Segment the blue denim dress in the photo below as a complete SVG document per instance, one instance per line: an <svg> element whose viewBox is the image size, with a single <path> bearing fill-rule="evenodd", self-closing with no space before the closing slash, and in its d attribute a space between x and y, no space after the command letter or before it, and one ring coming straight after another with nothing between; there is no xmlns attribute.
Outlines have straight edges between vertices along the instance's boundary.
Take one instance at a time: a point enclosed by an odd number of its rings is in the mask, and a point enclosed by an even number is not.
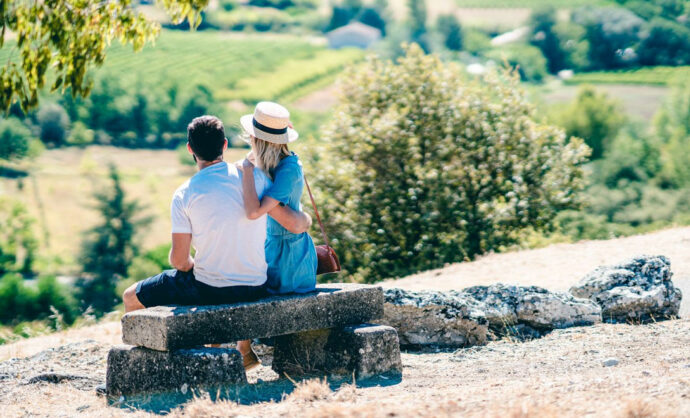
<svg viewBox="0 0 690 418"><path fill-rule="evenodd" d="M291 233L269 216L267 222L267 239L265 245L266 260L268 265L267 278L268 291L272 293L302 293L314 291L316 283L317 259L314 243L308 233L296 234ZM273 183L263 196L269 196L297 211L301 210L300 199L303 193L304 181L302 166L296 154L283 158L273 172Z"/></svg>

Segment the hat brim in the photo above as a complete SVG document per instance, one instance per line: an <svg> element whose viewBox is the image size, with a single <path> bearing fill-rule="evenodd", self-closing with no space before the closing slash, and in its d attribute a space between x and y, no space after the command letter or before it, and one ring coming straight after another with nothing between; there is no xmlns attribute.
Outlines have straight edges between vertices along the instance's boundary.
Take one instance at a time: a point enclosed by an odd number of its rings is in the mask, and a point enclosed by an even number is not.
<svg viewBox="0 0 690 418"><path fill-rule="evenodd" d="M285 144L296 141L299 137L298 132L293 129L288 127L287 132L283 134L271 134L257 129L253 124L253 114L245 115L240 118L240 123L245 132L252 136L265 141L278 144ZM246 143L250 141L246 138L242 138Z"/></svg>

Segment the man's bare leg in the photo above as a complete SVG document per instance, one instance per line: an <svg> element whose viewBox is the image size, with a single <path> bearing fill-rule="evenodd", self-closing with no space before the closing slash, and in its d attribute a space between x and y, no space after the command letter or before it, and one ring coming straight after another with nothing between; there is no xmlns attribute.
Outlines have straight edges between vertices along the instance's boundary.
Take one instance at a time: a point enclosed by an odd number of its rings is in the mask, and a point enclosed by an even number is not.
<svg viewBox="0 0 690 418"><path fill-rule="evenodd" d="M139 300L136 295L137 282L126 289L123 294L123 300L125 307L125 313L141 309L145 309L145 307Z"/></svg>

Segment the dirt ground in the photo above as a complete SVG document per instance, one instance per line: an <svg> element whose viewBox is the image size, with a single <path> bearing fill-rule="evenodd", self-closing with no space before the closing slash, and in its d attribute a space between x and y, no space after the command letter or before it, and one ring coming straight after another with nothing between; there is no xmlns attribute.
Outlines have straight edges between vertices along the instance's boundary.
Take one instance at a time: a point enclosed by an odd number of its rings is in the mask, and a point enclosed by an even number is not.
<svg viewBox="0 0 690 418"><path fill-rule="evenodd" d="M382 379L355 383L312 380L293 383L286 379L280 379L266 366L250 372L249 379L262 388L233 400L212 402L205 394L185 403L169 405L173 416L322 416L326 417L413 416L590 416L619 417L690 416L690 320L676 320L647 325L601 325L555 331L541 339L527 342L499 341L486 346L450 351L419 353L405 351L402 355L404 370L402 379ZM104 379L106 353L111 344L83 339L78 342L43 352L31 357L0 363L0 404L4 416L151 416L145 409L132 410L109 404L94 391L95 385ZM69 377L59 383L31 382L50 373ZM94 337L99 338L99 326L91 327ZM283 392L282 396L267 395L277 389Z"/></svg>
<svg viewBox="0 0 690 418"><path fill-rule="evenodd" d="M607 324L554 331L540 339L524 342L509 339L455 351L402 352L403 379L389 378L351 383L350 379L310 380L294 382L278 376L270 370L270 352L263 357L265 365L248 373L250 385L228 400L212 400L205 394L184 402L168 402L163 410L143 402L134 410L111 404L95 392L95 386L104 381L107 350L122 339L119 322L107 322L0 346L0 416L151 416L153 411L170 413L174 416L333 416L337 417L404 416L461 416L518 417L541 416L668 417L690 417L690 318L643 325ZM615 263L635 254L654 253L667 255L671 259L675 283L690 295L690 228L676 228L650 234L612 240L553 245L542 249L490 255L473 262L455 265L383 284L411 289L458 289L472 285L498 282L538 285L556 290L564 290L597 265ZM57 383L50 383L51 376L68 376ZM685 301L681 309L687 317L689 303Z"/></svg>

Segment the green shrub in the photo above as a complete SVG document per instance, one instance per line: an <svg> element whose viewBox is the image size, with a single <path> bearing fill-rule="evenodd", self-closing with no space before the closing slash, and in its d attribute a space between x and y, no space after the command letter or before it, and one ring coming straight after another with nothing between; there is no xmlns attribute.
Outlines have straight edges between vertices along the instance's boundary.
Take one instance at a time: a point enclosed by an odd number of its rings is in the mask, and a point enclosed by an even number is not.
<svg viewBox="0 0 690 418"><path fill-rule="evenodd" d="M34 221L27 213L26 207L20 202L12 200L6 197L0 197L0 275L10 272L31 273L36 251L38 247L38 242L34 234L33 225Z"/></svg>
<svg viewBox="0 0 690 418"><path fill-rule="evenodd" d="M60 315L60 323L71 324L76 317L76 303L65 286L59 284L55 278L51 276L41 277L33 283L29 284L18 274L7 274L0 278L0 324L15 324L22 321L30 321L48 318L52 315ZM60 325L54 322L55 327Z"/></svg>
<svg viewBox="0 0 690 418"><path fill-rule="evenodd" d="M663 167L660 181L667 185L675 187L685 187L690 186L690 81L686 79L676 84L655 118L654 125L654 131L661 143L661 150Z"/></svg>
<svg viewBox="0 0 690 418"><path fill-rule="evenodd" d="M441 36L445 47L450 50L455 51L459 51L463 49L463 37L462 28L459 21L455 15L450 14L446 15L440 15L437 20L437 29Z"/></svg>
<svg viewBox="0 0 690 418"><path fill-rule="evenodd" d="M604 153L618 133L625 122L625 117L618 102L608 97L606 93L600 92L590 86L585 86L581 86L574 101L558 112L552 113L551 118L553 122L565 128L568 135L583 138L588 146L592 149L591 159L597 159L602 157Z"/></svg>
<svg viewBox="0 0 690 418"><path fill-rule="evenodd" d="M69 136L67 139L67 144L71 145L80 146L84 146L93 143L95 135L93 130L87 128L86 125L81 122L75 122L72 126Z"/></svg>
<svg viewBox="0 0 690 418"><path fill-rule="evenodd" d="M642 40L638 48L639 62L643 65L666 65L673 66L690 64L690 29L679 24L665 19L656 18L649 23L648 34Z"/></svg>
<svg viewBox="0 0 690 418"><path fill-rule="evenodd" d="M512 67L516 68L522 80L532 82L541 82L547 75L546 61L540 50L534 46L516 44L507 46L503 48L490 51L486 53L487 58L492 59L501 63L505 61Z"/></svg>
<svg viewBox="0 0 690 418"><path fill-rule="evenodd" d="M17 118L11 117L9 118L0 120L0 159L7 160L12 160L25 158L29 154L30 146L33 136L28 128Z"/></svg>
<svg viewBox="0 0 690 418"><path fill-rule="evenodd" d="M37 118L40 130L40 139L46 144L57 146L63 145L66 142L68 130L70 126L70 120L68 115L64 108L58 104L54 103L49 103L41 106L37 114Z"/></svg>
<svg viewBox="0 0 690 418"><path fill-rule="evenodd" d="M368 281L404 275L468 258L515 243L526 229L546 230L559 210L577 206L577 192L582 186L580 165L589 151L578 138L567 140L562 130L534 122L532 108L514 75L493 73L475 82L466 81L457 65L442 63L437 56L427 56L414 44L397 64L373 58L363 67L348 74L343 80L344 99L324 133L324 149L317 148L313 183L320 188L318 195L333 241L346 268L359 279Z"/></svg>

